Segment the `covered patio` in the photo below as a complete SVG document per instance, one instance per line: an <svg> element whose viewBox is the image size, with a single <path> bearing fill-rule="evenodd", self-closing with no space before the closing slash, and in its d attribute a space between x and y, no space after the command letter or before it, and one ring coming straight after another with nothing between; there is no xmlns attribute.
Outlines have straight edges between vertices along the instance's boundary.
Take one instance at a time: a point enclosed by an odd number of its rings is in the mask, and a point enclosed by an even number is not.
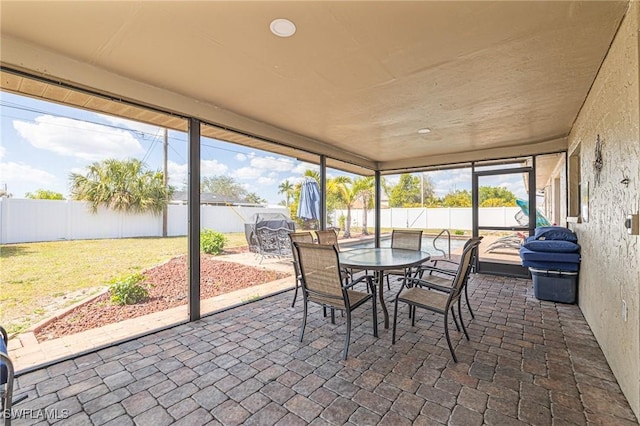
<svg viewBox="0 0 640 426"><path fill-rule="evenodd" d="M483 424L637 424L640 407L640 251L637 235L625 229L625 219L640 210L640 41L640 6L637 1L495 2L29 2L7 1L2 4L1 90L152 124L188 133L189 251L189 323L20 375L17 392L29 392L28 408L59 409L80 424L208 424L348 424ZM388 329L373 339L365 311L358 313L349 360L340 362L342 321L333 326L315 311L303 344L296 342L301 309L290 309L290 292L202 318L199 297L200 170L202 137L216 138L319 165L322 194L328 168L374 178L376 221L379 217L383 175L466 167L483 172L515 160L528 171L529 205L534 207L538 191L548 192L554 223L572 228L580 240L582 261L577 306L538 301L533 295L530 280L478 274L469 285L477 318L469 323L471 342L454 335L460 362L455 365L448 356L439 321L421 312L415 329L404 314L399 342L392 347ZM288 38L281 33L280 18L290 19L297 31ZM326 199L322 199L321 229L326 227ZM552 156L555 160L541 165L543 156ZM381 223L374 223L379 243Z"/></svg>
<svg viewBox="0 0 640 426"><path fill-rule="evenodd" d="M19 376L17 393L29 393L29 399L14 409L44 410L59 418L65 417L64 424L162 425L177 424L194 425L217 424L231 425L364 424L409 425L413 424L490 425L533 424L537 425L636 424L634 415L618 385L595 338L578 307L536 300L529 280L480 275L472 275L469 290L476 318L469 323L470 342L454 331L452 335L459 363L452 362L443 335L441 317L418 310L416 327L411 327L406 308L401 311L398 342L392 346L390 331L381 328L378 340L371 335L370 315L364 310L355 312L349 359L341 361L344 320L339 315L334 326L317 308L312 311L303 343L298 342L301 314L300 303L291 309L291 291L226 311ZM44 420L43 416L33 419L26 410L15 424L29 424Z"/></svg>

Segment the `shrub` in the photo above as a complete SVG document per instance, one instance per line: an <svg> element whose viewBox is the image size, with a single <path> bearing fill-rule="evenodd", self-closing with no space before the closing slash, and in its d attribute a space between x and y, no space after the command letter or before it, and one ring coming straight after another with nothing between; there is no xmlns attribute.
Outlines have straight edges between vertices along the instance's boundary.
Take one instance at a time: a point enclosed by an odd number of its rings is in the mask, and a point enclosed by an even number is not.
<svg viewBox="0 0 640 426"><path fill-rule="evenodd" d="M455 230L454 233L456 235L464 235L464 231L460 230Z"/></svg>
<svg viewBox="0 0 640 426"><path fill-rule="evenodd" d="M130 305L142 302L148 298L148 290L143 286L139 284L146 279L141 273L132 275L117 279L112 284L109 289L111 296L111 302L120 305Z"/></svg>
<svg viewBox="0 0 640 426"><path fill-rule="evenodd" d="M208 254L217 255L222 253L226 239L226 238L222 233L209 229L205 229L201 232L200 241L201 250Z"/></svg>

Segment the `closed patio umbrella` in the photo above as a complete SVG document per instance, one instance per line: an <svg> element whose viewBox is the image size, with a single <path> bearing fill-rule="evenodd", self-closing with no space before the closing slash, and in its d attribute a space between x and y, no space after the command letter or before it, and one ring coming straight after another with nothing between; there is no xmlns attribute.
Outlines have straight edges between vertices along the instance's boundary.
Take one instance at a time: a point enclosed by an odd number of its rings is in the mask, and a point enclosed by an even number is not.
<svg viewBox="0 0 640 426"><path fill-rule="evenodd" d="M311 178L306 178L302 183L300 196L297 213L298 217L305 220L319 220L320 216L320 191L317 182Z"/></svg>

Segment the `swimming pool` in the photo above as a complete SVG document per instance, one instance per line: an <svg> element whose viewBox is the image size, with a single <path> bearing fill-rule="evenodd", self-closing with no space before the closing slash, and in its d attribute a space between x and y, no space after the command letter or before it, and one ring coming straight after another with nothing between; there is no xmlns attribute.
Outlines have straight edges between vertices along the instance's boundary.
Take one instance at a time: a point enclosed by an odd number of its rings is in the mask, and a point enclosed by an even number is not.
<svg viewBox="0 0 640 426"><path fill-rule="evenodd" d="M426 235L423 235L422 240L422 250L436 256L442 255L443 254L434 248L433 243L435 237ZM368 239L363 241L340 242L340 247L347 248L367 248L374 247L374 239ZM463 247L467 239L457 239L451 238L451 252L453 252L457 249ZM447 252L447 241L446 237L440 237L437 242L437 247ZM381 237L381 247L389 247L391 242L391 235L386 235Z"/></svg>

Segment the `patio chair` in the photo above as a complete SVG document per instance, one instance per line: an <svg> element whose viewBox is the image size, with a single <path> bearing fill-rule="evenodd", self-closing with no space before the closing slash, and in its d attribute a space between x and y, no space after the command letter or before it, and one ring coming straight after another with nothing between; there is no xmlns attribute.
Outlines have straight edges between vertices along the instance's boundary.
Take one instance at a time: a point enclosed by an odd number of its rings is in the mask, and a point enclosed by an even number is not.
<svg viewBox="0 0 640 426"><path fill-rule="evenodd" d="M413 250L421 250L422 238L422 230L415 230L395 229L392 231L391 248L395 248ZM395 270L384 271L386 276L388 289L390 290L390 275L399 276L398 280L404 280L407 276L411 275L411 271L407 269L399 269Z"/></svg>
<svg viewBox="0 0 640 426"><path fill-rule="evenodd" d="M444 331L448 346L454 362L458 362L452 345L448 329L448 315L450 311L459 330L455 316L454 307L457 303L459 316L461 316L460 297L467 280L473 252L479 241L475 241L464 249L455 275L449 287L441 288L419 278L411 277L407 278L408 287L402 286L395 299L394 308L394 316L392 336L392 344L395 344L397 323L398 302L408 303L411 316L412 326L415 326L415 308L418 307L444 315ZM465 337L470 340L466 329L461 317L461 324ZM442 291L431 291L433 289Z"/></svg>
<svg viewBox="0 0 640 426"><path fill-rule="evenodd" d="M430 261L433 264L423 264L420 268L418 277L423 278L425 273L428 272L427 281L445 287L451 284L452 277L455 276L456 270L448 268L447 266L451 266L457 268L460 263L449 259L435 259ZM471 263L469 268L468 275L473 271L476 266L476 262L478 258L478 249L483 236L473 237L464 243L463 250L476 241L478 241L473 251L472 256ZM475 317L469 302L467 286L465 283L464 290L465 300L472 319L476 318ZM434 273L440 274L435 276ZM446 264L443 267L442 263Z"/></svg>
<svg viewBox="0 0 640 426"><path fill-rule="evenodd" d="M343 360L347 358L351 329L351 311L371 300L372 306L373 335L378 338L376 302L376 290L371 277L366 275L344 286L340 272L339 255L336 247L332 245L321 245L295 242L293 246L297 249L302 279L301 283L304 301L303 321L299 340L302 342L307 319L308 303L313 302L325 307L346 311L346 333L343 352ZM371 289L371 294L352 290L352 286L364 280Z"/></svg>
<svg viewBox="0 0 640 426"><path fill-rule="evenodd" d="M298 257L297 251L296 251L294 246L294 242L313 243L313 236L311 232L305 231L307 232L293 232L288 234L291 244L292 254L295 277L296 283L294 296L291 307L295 306L296 298L297 300L298 289L300 285L301 279Z"/></svg>
<svg viewBox="0 0 640 426"><path fill-rule="evenodd" d="M332 245L336 247L337 251L341 251L338 242L337 232L333 228L328 230L316 230L315 232L317 236L318 243L322 245ZM346 268L341 268L341 276L345 284L352 278L354 271Z"/></svg>
<svg viewBox="0 0 640 426"><path fill-rule="evenodd" d="M12 414L11 413L12 405L18 403L27 398L27 393L23 394L14 399L13 397L14 369L12 361L9 357L7 348L8 344L8 336L6 330L0 326L0 332L1 336L0 343L0 398L1 418L4 419L4 425L10 426Z"/></svg>

